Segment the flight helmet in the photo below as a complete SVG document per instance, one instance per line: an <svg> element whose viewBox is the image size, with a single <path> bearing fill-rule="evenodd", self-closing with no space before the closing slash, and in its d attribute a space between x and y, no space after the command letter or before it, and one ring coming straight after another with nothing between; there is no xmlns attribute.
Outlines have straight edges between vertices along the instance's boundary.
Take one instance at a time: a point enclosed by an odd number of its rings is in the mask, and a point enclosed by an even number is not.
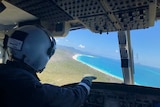
<svg viewBox="0 0 160 107"><path fill-rule="evenodd" d="M55 40L51 34L49 32L42 28L35 26L31 25L27 25L18 28L12 33L8 40L7 46L9 47L11 55L11 58L22 62L27 65L33 69L37 72L42 72L46 65L49 60L54 53L56 48L56 44Z"/></svg>

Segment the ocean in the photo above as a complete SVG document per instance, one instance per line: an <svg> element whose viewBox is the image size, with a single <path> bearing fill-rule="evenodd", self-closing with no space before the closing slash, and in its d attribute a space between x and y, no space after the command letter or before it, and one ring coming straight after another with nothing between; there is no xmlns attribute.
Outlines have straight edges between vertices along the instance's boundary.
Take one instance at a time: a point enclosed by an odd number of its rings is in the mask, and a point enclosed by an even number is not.
<svg viewBox="0 0 160 107"><path fill-rule="evenodd" d="M121 67L121 63L120 60L112 59L104 57L95 56L83 55L77 55L73 57L75 58L73 59L77 59L76 60L89 66L102 72L115 77L123 80L123 76ZM157 87L160 88L160 68L157 68L144 65L139 64L135 64L134 67L135 71L134 72L134 76L135 84L137 84L145 86Z"/></svg>

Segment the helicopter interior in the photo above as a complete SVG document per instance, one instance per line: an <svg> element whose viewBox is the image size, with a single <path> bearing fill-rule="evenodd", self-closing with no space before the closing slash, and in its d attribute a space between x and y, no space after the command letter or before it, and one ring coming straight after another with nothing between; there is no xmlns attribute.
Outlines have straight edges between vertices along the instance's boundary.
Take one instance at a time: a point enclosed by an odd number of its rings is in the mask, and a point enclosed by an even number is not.
<svg viewBox="0 0 160 107"><path fill-rule="evenodd" d="M130 40L130 30L146 29L154 25L155 21L160 19L160 0L45 0L47 1L41 0L0 0L0 44L3 48L3 39L6 32L11 31L15 28L20 26L32 24L35 25L41 25L53 33L55 37L65 37L70 31L84 28L88 29L92 32L97 33L106 33L113 32L117 31L118 38L120 51L121 64L124 80L124 84L112 83L94 82L89 96L85 104L81 107L106 107L110 106L117 107L160 107L160 89L152 87L138 86L134 84L134 65L132 48ZM1 62L4 64L8 56L6 52L1 47ZM71 87L76 84L66 84L65 87Z"/></svg>

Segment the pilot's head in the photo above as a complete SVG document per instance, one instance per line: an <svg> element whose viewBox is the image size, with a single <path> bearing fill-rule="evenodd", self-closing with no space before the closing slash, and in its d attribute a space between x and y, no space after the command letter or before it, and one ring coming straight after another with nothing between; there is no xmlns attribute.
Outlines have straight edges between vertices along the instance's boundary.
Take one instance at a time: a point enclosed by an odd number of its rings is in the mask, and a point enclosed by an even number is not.
<svg viewBox="0 0 160 107"><path fill-rule="evenodd" d="M8 40L7 46L8 46L10 50L11 56L12 59L15 60L19 61L27 65L33 69L37 72L41 72L45 67L47 63L51 57L54 53L55 52L56 44L55 40L51 35L50 33L43 29L42 28L30 25L26 25L26 26L21 27L15 30L11 35Z"/></svg>

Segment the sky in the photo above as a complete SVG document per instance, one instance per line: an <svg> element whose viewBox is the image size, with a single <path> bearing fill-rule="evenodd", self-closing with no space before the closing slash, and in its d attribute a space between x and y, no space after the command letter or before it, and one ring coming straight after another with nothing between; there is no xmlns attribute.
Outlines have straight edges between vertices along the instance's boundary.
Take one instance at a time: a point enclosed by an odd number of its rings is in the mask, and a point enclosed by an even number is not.
<svg viewBox="0 0 160 107"><path fill-rule="evenodd" d="M109 34L105 33L100 34L89 31L91 30L85 29L82 29L78 30L70 31L66 37L57 37L56 40L57 44L60 45L71 47L72 47L79 50L92 53L98 55L116 59L120 59L119 47L118 40L118 32L109 32ZM132 50L133 48L134 59L135 63L139 63L156 67L160 67L160 21L156 21L154 26L146 29L132 30L130 31Z"/></svg>

